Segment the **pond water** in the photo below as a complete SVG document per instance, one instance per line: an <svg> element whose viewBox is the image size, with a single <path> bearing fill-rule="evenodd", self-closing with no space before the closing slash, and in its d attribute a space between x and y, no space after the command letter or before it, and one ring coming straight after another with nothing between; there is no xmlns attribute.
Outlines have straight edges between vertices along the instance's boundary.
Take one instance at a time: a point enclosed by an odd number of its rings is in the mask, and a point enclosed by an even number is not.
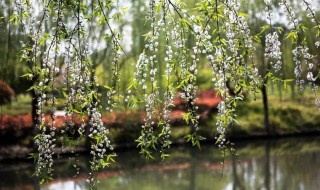
<svg viewBox="0 0 320 190"><path fill-rule="evenodd" d="M237 142L235 147L237 155L229 155L224 157L224 165L220 164L222 160L220 151L213 145L202 145L201 150L190 147L175 147L171 149L171 157L163 162L157 160L146 160L139 155L137 151L131 151L119 152L116 165L97 174L100 181L97 189L102 190L203 190L222 189L231 190L240 189L293 190L297 189L306 190L313 190L320 189L320 137L285 139L274 141L265 140L263 141ZM54 180L48 184L41 186L31 177L33 171L33 167L32 163L21 162L7 163L0 163L0 190L39 190L84 190L88 189L86 182L88 170L88 157L83 156L76 159L70 158L60 159L56 161L55 170L56 175ZM75 178L76 170L73 163L76 163L80 169L80 173Z"/></svg>

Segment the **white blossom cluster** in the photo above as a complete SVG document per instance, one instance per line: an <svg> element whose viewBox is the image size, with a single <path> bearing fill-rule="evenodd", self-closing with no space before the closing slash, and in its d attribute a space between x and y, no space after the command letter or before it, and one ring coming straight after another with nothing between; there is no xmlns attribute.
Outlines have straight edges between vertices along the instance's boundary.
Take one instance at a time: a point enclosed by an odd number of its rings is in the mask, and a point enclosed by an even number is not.
<svg viewBox="0 0 320 190"><path fill-rule="evenodd" d="M224 67L224 73L234 74L233 78L237 78L236 75L240 78L247 77L251 79L250 83L252 87L257 87L260 82L258 75L255 71L253 63L255 47L254 46L250 34L250 30L246 21L244 17L239 14L240 6L240 1L232 0L225 3L226 9L225 7L224 13L227 18L229 18L225 24L226 29L226 35L228 44L227 49L233 54L230 56L225 58L226 60ZM239 51L243 51L248 57L252 61L252 66L249 66L248 63L245 63L244 58ZM245 67L243 76L238 76L237 68L241 68ZM244 49L241 50L242 46Z"/></svg>
<svg viewBox="0 0 320 190"><path fill-rule="evenodd" d="M297 46L296 48L292 50L293 55L294 55L293 59L296 66L294 72L294 73L296 77L296 83L298 86L300 91L303 90L303 86L302 86L305 82L302 78L302 65L301 60L303 60L303 63L308 66L307 67L309 71L307 75L307 80L314 83L315 79L313 76L313 73L311 72L313 68L313 63L309 63L309 59L310 61L312 59L312 55L308 53L308 47L304 46Z"/></svg>
<svg viewBox="0 0 320 190"><path fill-rule="evenodd" d="M43 8L42 19L40 22L36 22L34 13L34 8L30 2L23 1L15 1L16 4L15 9L16 13L23 16L20 17L20 21L26 36L30 36L28 38L20 42L22 46L22 51L21 58L29 63L29 65L33 65L32 72L28 76L31 81L37 79L33 87L33 90L37 97L36 114L37 115L35 127L37 132L34 143L38 150L36 172L35 170L35 175L46 180L51 177L53 171L52 167L53 163L53 149L55 146L55 130L54 123L55 125L54 114L55 109L54 106L55 98L53 97L49 100L52 102L51 111L51 116L50 121L46 121L43 111L43 107L47 99L48 90L53 89L53 85L55 80L53 77L59 71L55 65L56 61L53 57L49 57L49 53L57 53L50 48L45 50L46 51L42 56L40 42L41 37L40 30L41 26L48 16L48 7ZM51 47L57 45L57 40L51 40ZM34 26L39 26L37 31ZM44 60L39 63L39 58ZM46 126L47 123L49 127Z"/></svg>
<svg viewBox="0 0 320 190"><path fill-rule="evenodd" d="M78 104L82 104L88 106L86 102L84 101L88 95L86 90L91 87L89 73L85 72L81 72L86 69L89 70L81 59L81 55L77 55L76 51L71 44L71 42L75 43L75 39L70 37L64 51L66 67L64 71L63 70L63 75L65 79L64 85L65 85L67 90L66 92L67 96L66 99L67 101L65 109L66 113L65 118L66 116L66 121L64 124L65 130L61 130L62 134L71 129L75 127L74 118L75 117L74 110L74 105ZM84 118L81 118L82 122L80 126L79 130L83 135L85 131L86 122L85 124Z"/></svg>
<svg viewBox="0 0 320 190"><path fill-rule="evenodd" d="M310 2L308 0L304 0L301 2L301 6L302 6L308 11L310 12L307 15L307 17L311 18L312 20L311 19L312 22L317 24L318 26L319 24L318 19L316 17L316 12L315 8L312 8Z"/></svg>
<svg viewBox="0 0 320 190"><path fill-rule="evenodd" d="M230 94L229 88L227 84L234 83L234 89L237 89L241 85L239 81L249 79L248 82L250 87L257 87L261 80L253 64L254 54L255 47L254 46L250 34L250 30L244 17L239 13L240 9L240 2L231 0L231 1L222 2L224 5L224 14L227 19L228 20L220 21L217 25L224 25L216 31L218 40L214 46L214 55L207 55L208 62L213 71L212 76L213 76L212 80L222 99L218 106L218 115L216 124L218 133L217 142L220 148L226 148L226 141L225 137L226 127L232 125L235 118L234 110L235 108L232 102L237 101L242 99L242 94L238 92L232 96ZM246 60L246 56L253 63L249 65ZM224 33L226 35L220 35Z"/></svg>
<svg viewBox="0 0 320 190"><path fill-rule="evenodd" d="M196 52L199 53L206 54L211 53L214 48L212 42L212 36L209 34L210 30L210 26L208 25L204 28L200 27L195 25L195 29L194 29L197 34L196 36L197 42L200 49Z"/></svg>
<svg viewBox="0 0 320 190"><path fill-rule="evenodd" d="M269 58L270 63L273 67L275 71L275 72L279 72L281 68L282 64L281 58L282 54L281 49L281 44L279 40L279 37L276 31L272 33L268 33L265 38L265 56L268 60ZM265 10L267 16L266 16L269 23L271 29L273 27L272 24L273 13L271 8L271 1L269 0L265 0L266 7Z"/></svg>
<svg viewBox="0 0 320 190"><path fill-rule="evenodd" d="M61 74L64 76L65 80L64 84L66 88L65 94L66 102L67 100L65 109L66 113L64 120L69 123L64 124L65 129L61 130L62 135L68 130L75 127L74 120L76 113L89 116L90 133L89 137L92 138L91 154L93 155L92 168L93 172L102 167L100 161L106 157L106 149L113 150L107 135L108 131L102 123L100 110L101 110L99 98L101 97L95 88L98 86L97 79L93 74L92 65L90 61L90 53L88 49L88 38L85 25L86 19L80 9L75 14L74 21L77 23L73 31L69 32L66 39L61 39L61 33L66 31L63 21L65 10L63 10L63 1L59 0L50 5L50 1L43 7L37 22L33 14L31 14L32 7L29 1L16 1L19 12L27 11L26 15L31 15L30 17L23 17L23 24L27 27L25 31L32 38L26 42L22 42L23 49L22 56L26 61L33 65L32 69L34 73L29 74L29 79L36 79L34 90L38 96L37 101L37 107L38 123L36 127L38 132L35 141L38 151L37 165L35 174L41 178L48 179L52 174L53 157L55 144L55 125L56 97L54 96L56 77ZM118 38L112 40L114 48L112 65L114 66L114 78L118 78L118 72L117 61L121 53L119 46ZM51 112L51 117L46 117L43 112L43 107L48 100ZM62 55L64 58L66 68L61 70L57 59ZM86 123L83 116L82 121L79 131L84 135ZM50 24L51 28L49 32L44 34L43 25ZM48 21L49 14L54 18ZM60 51L63 46L65 51Z"/></svg>
<svg viewBox="0 0 320 190"><path fill-rule="evenodd" d="M226 131L224 130L226 130L225 125L222 119L221 118L225 116L227 111L227 109L225 101L221 101L218 105L218 117L221 119L218 119L216 124L217 126L217 130L218 134L223 135L224 135Z"/></svg>
<svg viewBox="0 0 320 190"><path fill-rule="evenodd" d="M194 131L198 131L199 129L199 121L198 121L200 117L197 113L198 108L195 104L196 98L196 94L198 87L196 84L196 76L198 72L198 68L199 57L201 53L201 46L200 42L202 29L201 28L201 27L196 26L194 27L199 29L195 29L196 34L196 42L193 48L193 51L191 55L191 63L187 64L188 73L189 73L187 84L187 85L184 86L183 90L184 92L181 97L185 99L187 101L188 107L188 111L190 114L190 120L193 120L192 127Z"/></svg>
<svg viewBox="0 0 320 190"><path fill-rule="evenodd" d="M146 83L147 77L148 66L149 60L147 57L148 56L144 53L140 54L140 55L136 65L136 69L134 75L134 82L137 81L138 81L138 85L142 86L142 89L145 90L147 89ZM153 74L154 71L149 72Z"/></svg>
<svg viewBox="0 0 320 190"><path fill-rule="evenodd" d="M290 21L294 26L295 31L292 31L297 35L296 40L297 45L292 51L293 55L293 59L296 66L294 70L294 73L296 77L296 83L298 86L300 91L303 90L303 85L305 82L302 78L302 71L303 67L301 62L303 62L307 67L308 68L307 79L310 83L312 86L313 91L315 91L315 87L314 83L315 79L312 72L313 68L313 63L309 62L312 58L313 56L309 53L309 49L306 44L306 42L302 37L302 33L305 32L298 27L299 23L294 12L293 11L292 7L290 6L290 2L286 1L287 0L282 0L280 4L281 5ZM313 10L310 6L310 4L306 1L304 1L300 4L307 6L307 10L310 9L308 10L312 13L308 17L312 16Z"/></svg>
<svg viewBox="0 0 320 190"><path fill-rule="evenodd" d="M270 60L270 63L273 67L275 71L275 72L279 72L281 68L282 64L281 58L282 54L281 49L280 50L281 44L279 40L278 41L279 36L278 36L277 32L273 32L272 34L270 33L266 35L265 44L266 44L265 51L265 57Z"/></svg>
<svg viewBox="0 0 320 190"><path fill-rule="evenodd" d="M111 86L108 90L107 88L107 95L106 102L107 104L105 109L109 112L112 112L115 107L117 107L117 101L112 97L119 96L119 93L117 96L117 91L119 90L120 74L118 62L119 58L122 54L122 50L120 44L120 39L119 35L114 32L116 31L113 31L112 34L112 56L113 56L111 64L113 68L112 69L112 88Z"/></svg>
<svg viewBox="0 0 320 190"><path fill-rule="evenodd" d="M196 95L196 91L198 87L196 85L196 75L198 72L197 66L199 59L198 57L201 53L206 51L204 46L200 43L200 39L205 37L206 33L202 30L201 26L194 25L194 30L196 37L196 43L194 47L193 46L193 51L191 57L191 62L188 58L189 50L186 46L186 41L187 41L183 35L183 29L176 26L173 30L173 44L175 48L177 48L178 63L181 68L180 72L180 76L183 84L181 88L182 91L179 96L187 102L188 114L190 114L190 118L188 119L193 121L192 130L196 136L196 133L199 129L199 121L200 115L197 114L198 106L195 105ZM184 15L187 19L188 16L184 11ZM190 17L191 22L192 21L193 17Z"/></svg>
<svg viewBox="0 0 320 190"><path fill-rule="evenodd" d="M55 135L54 130L53 132L52 130L50 134L46 134L46 127L43 126L39 135L35 140L35 145L36 143L38 151L37 164L35 174L38 177L51 176L53 171L52 167L53 165L53 149L55 146L55 139L53 138Z"/></svg>
<svg viewBox="0 0 320 190"><path fill-rule="evenodd" d="M272 21L273 15L272 9L270 9L271 4L271 0L266 0L264 1L266 5L265 11L266 13L266 17L269 22L270 25L272 25Z"/></svg>
<svg viewBox="0 0 320 190"><path fill-rule="evenodd" d="M170 121L171 123L170 117L172 102L174 97L172 92L173 91L169 90L164 94L166 98L165 97L163 112L163 120L164 120L162 132L161 132L160 136L162 144L162 152L160 153L164 153L164 149L169 148L170 148L171 143L172 143L170 139L171 130L171 126Z"/></svg>
<svg viewBox="0 0 320 190"><path fill-rule="evenodd" d="M97 102L97 105L93 105L93 106L90 111L91 112L90 117L89 124L90 128L89 130L90 132L89 136L92 140L91 141L91 149L90 153L93 157L91 164L91 170L93 173L99 170L100 169L105 167L101 161L102 160L106 160L107 152L108 151L112 151L113 147L108 137L109 131L104 125L101 119L102 116L100 112L96 107L98 104ZM89 179L92 184L95 179L91 175Z"/></svg>
<svg viewBox="0 0 320 190"><path fill-rule="evenodd" d="M297 18L295 13L293 11L293 7L292 9L290 1L286 0L281 0L281 2L279 4L289 20L290 24L292 24L296 30L297 26L298 27L299 22Z"/></svg>
<svg viewBox="0 0 320 190"><path fill-rule="evenodd" d="M320 23L316 16L316 12L315 8L311 7L311 5L309 1L308 0L304 0L301 2L301 6L303 6L309 13L307 15L308 18L311 18L311 22L315 23L317 25L317 29L318 31L316 35L317 39L318 39L315 43L315 45L318 49L320 45L320 38L319 34L320 28Z"/></svg>
<svg viewBox="0 0 320 190"><path fill-rule="evenodd" d="M211 66L212 70L212 81L217 91L222 95L220 96L226 100L229 95L228 94L226 84L227 80L226 79L227 76L225 71L230 68L230 64L227 62L228 57L223 45L222 40L219 35L219 39L218 42L215 46L214 56L211 54L207 55L208 63ZM228 107L225 106L226 102L225 101L221 101L218 105L218 115L216 124L218 136L222 138L217 141L219 148L223 148L226 140L225 137L225 131L228 124L225 123L223 118L227 112ZM229 38L228 43L228 47L230 51L234 54L236 53L236 44L234 43L235 33L232 32L229 23L226 24L228 29L226 33L226 37Z"/></svg>
<svg viewBox="0 0 320 190"><path fill-rule="evenodd" d="M296 47L296 48L292 50L292 52L294 56L293 60L294 60L296 66L294 70L294 73L297 80L296 81L296 82L299 86L300 88L300 85L304 83L304 82L305 81L301 80L302 72L302 68L300 59L302 55L301 54L301 50L300 52L301 47L299 46Z"/></svg>
<svg viewBox="0 0 320 190"><path fill-rule="evenodd" d="M216 52L215 56L217 57L215 61L220 61L221 65L222 66L216 67L214 63L214 61L212 65L214 72L216 71L215 75L217 79L214 83L217 90L221 95L223 99L218 105L218 115L216 125L218 134L221 138L218 143L217 141L219 147L222 148L224 147L225 137L225 131L227 126L232 122L228 123L233 119L231 115L227 114L230 108L231 107L227 106L229 104L230 96L226 85L227 81L227 73L225 72L229 64L228 63L225 59L225 58L222 52L223 51L221 48L216 50Z"/></svg>
<svg viewBox="0 0 320 190"><path fill-rule="evenodd" d="M145 104L146 117L142 126L142 131L141 136L136 140L140 141L140 146L142 150L146 150L150 147L155 144L156 139L153 127L155 123L154 120L155 109L159 95L158 85L156 78L157 71L157 67L156 67L159 62L157 58L158 48L159 44L160 30L165 27L165 19L163 14L160 18L156 18L156 13L155 9L156 1L154 0L150 0L149 5L148 19L151 23L151 31L147 33L148 38L145 47L146 52L141 54L136 67L142 66L140 73L144 75L138 77L142 79L138 83L142 85L143 93L143 97ZM138 80L137 79L139 72L136 72L134 80ZM150 87L148 90L147 82L151 82ZM169 59L169 56L164 59Z"/></svg>
<svg viewBox="0 0 320 190"><path fill-rule="evenodd" d="M180 29L178 28L180 27L172 26L172 21L168 19L170 18L165 13L168 8L168 4L164 4L163 16L163 20L165 24L165 28L164 26L163 31L165 33L166 45L165 44L166 49L164 61L164 64L166 64L166 72L165 70L167 83L166 86L166 91L164 94L165 100L164 98L163 119L163 124L162 130L159 136L162 144L161 149L161 154L164 155L165 153L165 149L171 148L170 147L171 143L172 143L170 139L171 129L170 118L171 108L173 104L173 97L174 99L173 92L174 94L173 89L171 84L173 80L172 77L172 73L174 70L173 58L177 55L177 52L173 53L176 49L172 49L176 46L169 44L170 39L175 42L175 41L179 41L175 43L178 44L180 40L179 40L180 34L179 36L176 32ZM169 35L171 31L167 31L168 27L172 27L174 28L171 32L171 39Z"/></svg>
<svg viewBox="0 0 320 190"><path fill-rule="evenodd" d="M255 50L250 34L250 30L248 24L243 16L239 15L240 3L239 1L235 0L230 0L225 3L226 7L224 11L224 15L226 15L229 20L229 21L230 25L227 24L226 23L227 30L227 34L226 34L229 39L231 39L234 37L235 33L243 38L244 42L243 46L247 49L250 57L251 59L253 55L253 51ZM234 46L236 42L229 40L228 42L231 47L235 47ZM231 25L235 27L229 26Z"/></svg>
<svg viewBox="0 0 320 190"><path fill-rule="evenodd" d="M141 86L144 92L144 100L147 102L145 107L146 111L146 116L144 125L142 127L142 133L140 137L139 136L138 141L139 139L144 142L148 142L150 138L148 134L152 134L153 132L153 127L151 126L153 123L152 119L153 113L153 109L155 101L154 98L154 94L149 94L149 96L146 92L147 88L147 74L149 65L149 61L150 59L148 57L145 53L141 53L136 65L136 70L134 76L135 76L134 81L137 81L139 86ZM150 73L153 78L155 75L155 71L153 70L152 69ZM148 145L144 144L143 144L142 148Z"/></svg>

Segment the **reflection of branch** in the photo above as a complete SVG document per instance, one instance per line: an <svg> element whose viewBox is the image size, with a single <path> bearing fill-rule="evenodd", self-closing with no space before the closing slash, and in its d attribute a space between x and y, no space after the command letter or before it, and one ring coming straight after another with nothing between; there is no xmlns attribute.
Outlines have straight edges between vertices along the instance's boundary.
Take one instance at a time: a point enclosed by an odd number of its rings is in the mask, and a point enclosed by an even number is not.
<svg viewBox="0 0 320 190"><path fill-rule="evenodd" d="M232 167L233 183L233 188L234 190L240 188L238 189L244 190L245 188L241 182L241 181L245 181L244 180L240 180L238 175L237 168L237 159L235 154L233 154L232 157Z"/></svg>

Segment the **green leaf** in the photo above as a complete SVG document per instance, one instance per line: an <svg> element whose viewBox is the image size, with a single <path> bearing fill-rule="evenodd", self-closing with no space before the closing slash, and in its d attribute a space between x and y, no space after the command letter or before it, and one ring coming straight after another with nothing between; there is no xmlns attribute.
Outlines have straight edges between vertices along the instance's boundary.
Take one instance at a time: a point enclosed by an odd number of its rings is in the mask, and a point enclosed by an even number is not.
<svg viewBox="0 0 320 190"><path fill-rule="evenodd" d="M36 134L38 135L34 136L33 140L34 138L34 140L39 138L41 134Z"/></svg>
<svg viewBox="0 0 320 190"><path fill-rule="evenodd" d="M171 155L168 154L161 154L160 158L161 156L161 159L165 159Z"/></svg>
<svg viewBox="0 0 320 190"><path fill-rule="evenodd" d="M26 78L30 78L31 75L32 77L32 73L27 73L19 77Z"/></svg>
<svg viewBox="0 0 320 190"><path fill-rule="evenodd" d="M292 43L296 41L298 37L298 35L296 31L292 31L288 33L285 39L291 39Z"/></svg>
<svg viewBox="0 0 320 190"><path fill-rule="evenodd" d="M215 143L216 144L218 144L224 137L224 135L220 134L218 138Z"/></svg>
<svg viewBox="0 0 320 190"><path fill-rule="evenodd" d="M121 8L122 13L125 14L128 8L129 7L125 7Z"/></svg>
<svg viewBox="0 0 320 190"><path fill-rule="evenodd" d="M79 128L78 130L78 134L79 132L80 136L83 136L83 134L81 130Z"/></svg>
<svg viewBox="0 0 320 190"><path fill-rule="evenodd" d="M191 118L191 113L189 112L187 113L185 113L182 115L184 120L187 124L189 124L190 116Z"/></svg>
<svg viewBox="0 0 320 190"><path fill-rule="evenodd" d="M135 88L136 88L137 84L137 82L131 82L128 87L127 90L129 90Z"/></svg>
<svg viewBox="0 0 320 190"><path fill-rule="evenodd" d="M164 5L164 1L159 2L157 5L156 3L155 10L157 12L159 12L160 8Z"/></svg>
<svg viewBox="0 0 320 190"><path fill-rule="evenodd" d="M253 40L254 40L259 43L261 43L261 40L259 36L257 35L256 34L253 38Z"/></svg>
<svg viewBox="0 0 320 190"><path fill-rule="evenodd" d="M16 14L12 14L9 18L9 22L11 22L17 25L19 20L19 16Z"/></svg>
<svg viewBox="0 0 320 190"><path fill-rule="evenodd" d="M109 154L107 157L107 161L109 162L110 161L115 162L114 158L117 156L114 152L113 154Z"/></svg>
<svg viewBox="0 0 320 190"><path fill-rule="evenodd" d="M201 149L200 143L199 140L196 140L195 143L198 148Z"/></svg>
<svg viewBox="0 0 320 190"><path fill-rule="evenodd" d="M31 87L26 90L29 91L30 91L34 89L36 87L34 85L32 86Z"/></svg>
<svg viewBox="0 0 320 190"><path fill-rule="evenodd" d="M282 27L277 27L277 29L280 35L281 33L282 35L283 30L284 31Z"/></svg>
<svg viewBox="0 0 320 190"><path fill-rule="evenodd" d="M262 31L261 29L261 33L265 32L265 31L270 29L270 25L265 25L261 27Z"/></svg>
<svg viewBox="0 0 320 190"><path fill-rule="evenodd" d="M117 13L116 13L111 17L114 19L119 20L121 15L120 14L118 11Z"/></svg>
<svg viewBox="0 0 320 190"><path fill-rule="evenodd" d="M39 153L29 153L29 157L27 158L32 159L34 160L34 163L36 163L39 155L37 154Z"/></svg>
<svg viewBox="0 0 320 190"><path fill-rule="evenodd" d="M112 89L113 91L112 87L106 85L102 86L106 89L111 91Z"/></svg>

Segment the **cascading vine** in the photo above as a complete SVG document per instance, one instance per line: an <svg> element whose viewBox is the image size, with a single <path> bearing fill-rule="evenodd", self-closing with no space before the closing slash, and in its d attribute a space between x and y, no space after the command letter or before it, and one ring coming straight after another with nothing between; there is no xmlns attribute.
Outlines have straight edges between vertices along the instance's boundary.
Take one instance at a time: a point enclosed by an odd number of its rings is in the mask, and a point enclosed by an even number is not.
<svg viewBox="0 0 320 190"><path fill-rule="evenodd" d="M88 124L90 134L86 137L91 139L91 153L93 157L91 164L92 171L88 180L92 188L96 182L94 175L96 171L109 165L115 155L107 153L114 150L107 136L109 132L102 122L101 108L100 101L101 95L98 91L98 84L90 58L90 53L88 47L87 25L86 24L85 9L86 3L81 1L67 2L61 0L57 1L43 1L43 7L38 16L40 20L36 20L37 15L31 14L36 11L30 1L15 1L16 5L16 14L21 15L20 19L20 23L25 30L26 34L29 38L22 42L21 60L26 61L30 66L30 72L26 75L29 79L34 81L34 85L29 89L35 91L37 98L37 108L36 112L38 116L35 126L37 134L34 139L38 152L35 157L37 158L37 163L35 175L41 179L41 183L51 180L55 141L56 130L55 115L57 108L57 102L64 105L64 110L66 113L63 119L65 122L61 131L62 137L58 140L62 141L62 152L65 145L64 141L68 140L67 132L75 133L75 131L82 136L86 135L85 128ZM120 55L119 35L112 35L113 52L114 80L115 86L118 86L118 68L117 61ZM63 96L61 100L56 97L56 77L60 75L65 78L64 87L60 92ZM65 14L72 9L73 14L73 23L66 23ZM45 115L45 107L50 107L50 116ZM65 69L61 70L61 60L65 61ZM75 125L79 118L81 123L79 127ZM115 90L113 90L111 95L115 95ZM88 123L86 119L87 115L89 118ZM54 19L49 21L49 17ZM96 7L100 7L97 3Z"/></svg>
<svg viewBox="0 0 320 190"><path fill-rule="evenodd" d="M63 0L15 0L15 9L10 21L18 20L26 38L22 41L21 60L29 64L30 70L25 76L35 83L30 89L35 92L37 99L37 115L35 143L38 152L36 174L44 182L51 178L54 152L57 130L55 114L58 106L62 106L65 113L60 140L64 151L69 132L79 134L80 138L85 137L92 155L91 170L88 181L92 188L97 182L95 175L99 170L109 165L114 160L113 147L108 137L109 131L102 120L102 112L110 113L119 107L123 96L120 92L120 68L119 61L125 53L121 44L121 35L112 24L119 15L120 9L114 9L116 2L109 0L94 0L90 1L76 0L67 1ZM143 102L146 115L140 136L137 141L142 153L148 158L153 158L153 153L159 149L161 159L168 157L167 150L170 146L171 122L170 116L175 92L186 102L186 112L183 117L190 126L190 134L186 136L187 141L191 141L193 145L201 146L199 141L203 139L198 133L200 116L196 105L198 85L197 79L199 66L202 60L206 60L212 71L212 83L221 98L216 119L217 135L216 140L219 148L227 148L227 128L233 125L236 115L237 102L244 99L243 92L255 91L262 83L263 76L259 75L255 63L255 44L245 16L241 11L241 0L200 0L193 11L188 10L184 2L171 0L148 0L149 7L146 24L150 25L150 30L145 36L146 44L135 65L134 78L127 91L127 97L123 100L132 104ZM317 90L315 68L313 61L314 56L310 54L305 35L306 27L300 23L289 1L281 0L281 7L289 21L291 29L287 36L295 46L292 52L295 65L294 73L299 90L303 90L305 77L316 95ZM89 25L102 26L107 48L111 48L110 68L112 69L110 78L111 84L104 86L107 97L102 97L100 82L95 74L95 66L92 60L92 51L98 51L90 47ZM264 54L275 73L279 74L283 64L279 36L282 30L275 26L271 1L265 0L267 28L258 35L265 34ZM308 0L301 1L317 32L314 46L320 47L320 24L315 10ZM62 89L57 89L58 77L63 78ZM164 95L160 94L162 86L165 88ZM320 107L320 101L317 97L315 103ZM104 99L106 103L105 107L101 106ZM39 6L39 10L35 11L35 6ZM46 112L47 107L50 111Z"/></svg>
<svg viewBox="0 0 320 190"><path fill-rule="evenodd" d="M173 37L174 46L179 49L177 51L178 56L177 59L179 64L181 68L180 70L178 83L177 90L180 91L180 97L186 102L186 106L187 112L182 116L187 124L190 125L190 134L186 135L185 137L188 142L190 141L193 145L200 147L200 140L203 140L205 138L198 134L199 126L199 122L200 116L198 113L198 106L196 105L197 95L197 80L199 57L201 53L201 38L202 33L201 26L196 22L197 17L189 15L182 5L178 3L176 4L169 0L169 5L179 17L179 21L180 25L176 24L176 28L173 29L174 34ZM192 34L193 37L192 44L187 42L186 36Z"/></svg>
<svg viewBox="0 0 320 190"><path fill-rule="evenodd" d="M222 99L222 100L218 105L218 113L216 125L217 125L217 131L218 135L215 137L217 141L219 148L225 148L226 136L225 138L226 132L226 128L230 123L232 115L226 116L229 107L226 107L226 103L230 98L227 87L227 81L226 70L229 65L227 59L231 60L231 57L228 58L227 51L228 47L227 47L225 42L228 42L230 52L233 52L235 48L235 44L231 39L227 40L222 37L223 32L221 26L221 20L224 18L220 15L223 11L222 8L224 8L222 2L216 0L213 5L208 1L208 5L212 6L212 10L215 10L211 13L213 16L213 23L214 21L217 28L214 33L217 37L214 42L214 46L207 51L208 53L207 57L208 63L212 69L212 81L214 85ZM230 38L234 36L234 34L227 33L225 37ZM206 18L207 22L211 18ZM231 25L227 25L228 28Z"/></svg>
<svg viewBox="0 0 320 190"><path fill-rule="evenodd" d="M38 151L35 175L40 178L42 183L50 179L52 175L53 155L54 154L53 149L55 146L55 120L54 116L55 110L55 97L53 93L54 89L55 77L59 72L59 67L57 67L57 55L59 52L58 45L60 40L58 34L60 25L61 9L61 3L58 1L54 10L53 17L56 18L56 22L52 23L55 27L53 28L52 33L44 33L42 26L47 24L51 24L46 22L49 15L49 8L50 2L43 7L41 18L41 20L37 23L34 17L29 17L30 41L33 43L31 51L29 53L30 57L29 64L32 64L34 68L34 76L37 77L35 82L34 89L37 99L37 121L35 124L36 130L38 134L35 137L35 145ZM45 117L44 110L45 103L51 104L51 113L49 118ZM28 6L29 15L35 10L28 1L25 5ZM32 27L36 22L38 29L34 30ZM49 93L52 97L48 99Z"/></svg>
<svg viewBox="0 0 320 190"><path fill-rule="evenodd" d="M312 70L313 66L313 64L308 62L312 59L312 55L309 52L309 47L308 49L307 43L304 37L304 30L305 30L304 26L300 24L294 12L290 2L286 0L281 0L280 5L289 20L290 23L293 27L293 29L288 35L296 46L292 51L293 55L293 59L296 66L294 72L296 79L296 83L299 89L299 91L303 91L305 81L302 77L302 70L303 72L302 63L304 63L310 69L308 70ZM313 83L314 80L312 72L308 72L307 78L310 83Z"/></svg>
<svg viewBox="0 0 320 190"><path fill-rule="evenodd" d="M271 30L271 33L268 33L265 38L265 56L270 62L270 66L271 64L273 68L276 73L278 73L281 69L282 63L281 59L282 53L280 47L281 49L281 43L280 43L278 34L274 29L272 24L273 14L271 7L271 1L269 0L265 0L266 7L265 11L267 16L266 16L269 26Z"/></svg>
<svg viewBox="0 0 320 190"><path fill-rule="evenodd" d="M261 79L258 75L255 65L253 64L255 47L254 46L250 34L250 30L244 17L240 13L240 3L237 1L218 1L218 0L213 3L209 2L211 7L213 18L213 22L215 25L214 35L216 35L216 39L214 42L213 49L214 55L209 54L207 57L209 63L213 70L213 81L222 99L218 106L217 129L218 135L216 138L220 148L224 148L227 146L226 133L226 128L233 125L235 118L235 112L237 101L241 101L244 98L242 93L248 90L255 90L261 82Z"/></svg>
<svg viewBox="0 0 320 190"><path fill-rule="evenodd" d="M314 63L312 62L312 58L320 55L311 56L307 51L305 57L305 63L307 64L308 72L306 77L308 81L315 96L315 103L318 107L319 110L320 108L319 99L317 95L318 87L315 83L316 79L316 78L313 73L314 71ZM305 9L309 12L307 15L308 18L311 18L311 22L316 24L315 25L314 27L316 30L316 37L317 39L315 43L314 44L318 49L320 45L320 23L316 16L315 10L308 1L309 0L303 0L303 2L301 2L301 5L305 7ZM310 62L307 61L310 60Z"/></svg>
<svg viewBox="0 0 320 190"><path fill-rule="evenodd" d="M156 150L157 138L154 132L155 119L156 109L156 105L158 101L159 94L157 81L156 79L158 59L156 56L159 50L159 45L160 29L163 24L163 18L157 21L156 14L156 1L150 0L149 3L149 12L147 20L151 22L150 26L152 31L148 32L146 36L147 41L145 47L145 51L141 54L137 63L134 81L141 79L138 83L142 88L143 93L143 97L145 105L146 116L144 120L144 124L142 126L141 136L137 139L138 145L141 149L141 153L148 158L153 158L151 150L152 149ZM150 84L148 88L148 83Z"/></svg>
<svg viewBox="0 0 320 190"><path fill-rule="evenodd" d="M166 154L166 149L170 148L171 142L170 138L171 130L170 118L171 108L173 105L174 92L173 89L173 80L172 76L175 62L174 57L174 51L173 47L169 41L175 41L177 36L176 30L168 31L169 27L174 27L173 24L175 23L174 19L171 15L169 8L169 1L164 1L162 8L163 14L162 18L164 25L162 31L165 35L165 52L164 63L166 66L166 72L165 70L166 78L166 90L164 94L164 104L163 109L162 118L159 118L159 126L163 125L161 131L158 137L160 139L161 147L160 153L163 160L169 154ZM173 37L169 36L170 31Z"/></svg>
<svg viewBox="0 0 320 190"><path fill-rule="evenodd" d="M308 0L303 0L301 3L301 4L307 11L308 12L307 17L310 18L312 23L315 23L316 26L314 27L317 31L316 36L317 39L315 43L314 44L318 49L320 45L320 23L319 19L317 19L316 15L316 11L314 7L312 7L312 6Z"/></svg>

